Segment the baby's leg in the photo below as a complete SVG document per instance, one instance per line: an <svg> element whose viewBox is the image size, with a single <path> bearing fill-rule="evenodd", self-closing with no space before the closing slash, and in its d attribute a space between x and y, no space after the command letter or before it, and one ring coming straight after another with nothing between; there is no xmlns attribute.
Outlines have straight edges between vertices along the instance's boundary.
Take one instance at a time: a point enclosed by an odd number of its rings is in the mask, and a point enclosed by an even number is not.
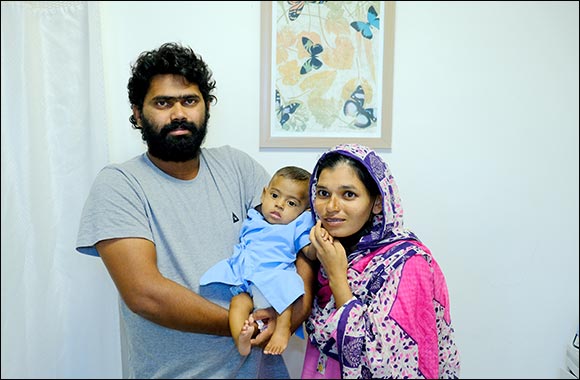
<svg viewBox="0 0 580 380"><path fill-rule="evenodd" d="M291 336L291 328L292 306L289 306L277 317L276 322L275 329L271 338L265 348L263 352L266 354L281 355L287 347L289 340Z"/></svg>
<svg viewBox="0 0 580 380"><path fill-rule="evenodd" d="M248 293L240 293L232 298L231 300L229 312L229 323L231 334L240 354L244 356L248 356L251 350L251 345L250 341L254 331L253 322L253 318L251 318L251 313L253 310L253 303L252 299Z"/></svg>
<svg viewBox="0 0 580 380"><path fill-rule="evenodd" d="M247 320L245 320L242 328L238 337L237 345L239 353L243 356L247 356L251 351L251 339L254 332L254 317L250 314Z"/></svg>

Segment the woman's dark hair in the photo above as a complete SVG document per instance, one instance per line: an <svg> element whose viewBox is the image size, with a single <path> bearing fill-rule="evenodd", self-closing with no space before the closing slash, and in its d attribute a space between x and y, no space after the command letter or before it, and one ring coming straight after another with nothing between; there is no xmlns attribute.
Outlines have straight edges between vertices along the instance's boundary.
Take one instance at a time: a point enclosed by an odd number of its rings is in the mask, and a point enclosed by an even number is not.
<svg viewBox="0 0 580 380"><path fill-rule="evenodd" d="M127 84L130 105L137 107L138 111L142 111L144 100L152 79L155 75L162 74L174 74L183 76L188 82L197 84L205 102L207 110L207 104L218 100L212 93L216 86L215 80L212 79L212 73L200 55L198 55L189 47L183 46L177 43L165 43L156 50L148 51L141 53L132 67L132 75ZM130 121L136 129L136 121L131 114Z"/></svg>
<svg viewBox="0 0 580 380"><path fill-rule="evenodd" d="M365 186L371 197L372 196L380 195L380 190L377 184L364 165L357 160L339 153L330 153L319 160L316 176L317 180L323 170L329 168L334 168L340 164L344 163L351 167L355 172L357 176Z"/></svg>

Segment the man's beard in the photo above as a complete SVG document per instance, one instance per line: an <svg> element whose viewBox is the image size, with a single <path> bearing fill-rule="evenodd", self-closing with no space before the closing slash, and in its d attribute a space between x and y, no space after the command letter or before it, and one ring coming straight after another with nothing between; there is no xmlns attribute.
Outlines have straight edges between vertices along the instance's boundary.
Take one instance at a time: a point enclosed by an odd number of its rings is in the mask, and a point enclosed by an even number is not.
<svg viewBox="0 0 580 380"><path fill-rule="evenodd" d="M142 137L148 146L148 151L151 155L164 161L183 162L196 158L199 155L201 146L207 133L207 122L210 115L206 112L205 118L201 126L198 127L194 122L175 121L166 125L158 132L153 124L145 117L142 118ZM169 135L169 133L180 128L191 132L188 134L175 136Z"/></svg>

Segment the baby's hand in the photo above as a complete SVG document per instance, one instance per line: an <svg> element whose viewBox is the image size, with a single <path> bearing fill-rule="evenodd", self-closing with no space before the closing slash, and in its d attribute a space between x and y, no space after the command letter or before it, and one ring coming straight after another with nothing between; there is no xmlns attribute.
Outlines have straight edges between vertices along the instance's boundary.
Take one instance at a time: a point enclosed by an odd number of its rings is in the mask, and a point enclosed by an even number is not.
<svg viewBox="0 0 580 380"><path fill-rule="evenodd" d="M320 238L324 241L328 242L333 243L333 238L328 232L328 231L323 228L321 228L320 231Z"/></svg>

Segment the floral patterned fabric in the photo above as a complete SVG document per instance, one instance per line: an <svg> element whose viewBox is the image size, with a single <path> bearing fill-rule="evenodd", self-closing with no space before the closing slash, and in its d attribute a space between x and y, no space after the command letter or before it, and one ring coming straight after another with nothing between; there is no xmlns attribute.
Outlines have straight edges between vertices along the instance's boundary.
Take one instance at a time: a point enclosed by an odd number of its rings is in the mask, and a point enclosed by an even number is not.
<svg viewBox="0 0 580 380"><path fill-rule="evenodd" d="M360 239L356 249L348 255L349 266L347 276L353 295L352 299L336 309L323 267L318 274L319 289L316 296L312 312L306 324L309 340L318 350L318 361L306 360L302 376L316 372L323 378L328 362L338 361L342 378L458 378L460 369L459 357L450 316L448 291L443 273L429 251L412 232L403 227L403 212L396 184L386 163L370 149L356 144L342 144L325 153L338 152L362 162L380 187L383 198L383 213L374 217L371 231ZM311 182L311 202L313 206L318 168L316 166Z"/></svg>

